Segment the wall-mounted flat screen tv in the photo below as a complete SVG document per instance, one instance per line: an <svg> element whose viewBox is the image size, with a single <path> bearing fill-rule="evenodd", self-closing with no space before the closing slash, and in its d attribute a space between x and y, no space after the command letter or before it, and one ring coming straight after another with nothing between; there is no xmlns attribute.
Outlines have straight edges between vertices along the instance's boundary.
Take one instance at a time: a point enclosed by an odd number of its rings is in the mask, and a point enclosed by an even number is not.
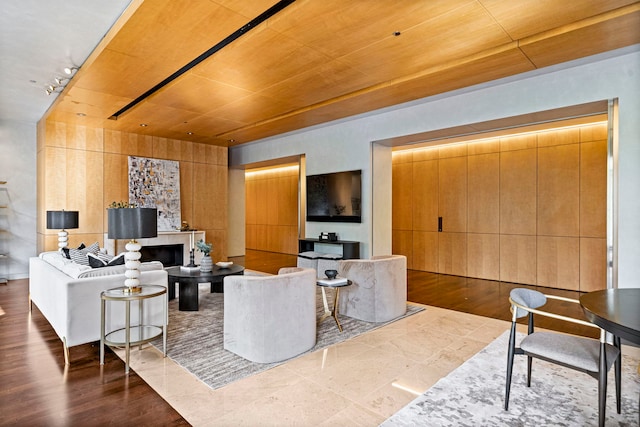
<svg viewBox="0 0 640 427"><path fill-rule="evenodd" d="M326 222L344 222L361 223L361 170L349 171L306 176L306 204L307 210L306 215L307 221Z"/></svg>

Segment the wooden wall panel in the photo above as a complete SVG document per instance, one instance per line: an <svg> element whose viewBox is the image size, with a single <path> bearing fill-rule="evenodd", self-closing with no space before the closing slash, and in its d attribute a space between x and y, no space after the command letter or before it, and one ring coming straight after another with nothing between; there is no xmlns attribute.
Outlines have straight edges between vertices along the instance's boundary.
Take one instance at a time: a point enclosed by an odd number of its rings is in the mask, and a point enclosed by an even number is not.
<svg viewBox="0 0 640 427"><path fill-rule="evenodd" d="M267 210L269 205L268 200L267 188L268 184L267 180L263 179L257 179L256 182L256 224L268 224L268 214Z"/></svg>
<svg viewBox="0 0 640 427"><path fill-rule="evenodd" d="M537 263L536 236L518 235L500 235L500 280L506 282L536 285Z"/></svg>
<svg viewBox="0 0 640 427"><path fill-rule="evenodd" d="M412 174L413 167L413 163L396 163L392 165L392 228L400 230L409 230L413 229L413 178Z"/></svg>
<svg viewBox="0 0 640 427"><path fill-rule="evenodd" d="M409 211L413 213L413 230L428 231L434 232L438 230L438 222L439 210L438 206L439 190L439 170L438 161L430 160L414 162L412 170L412 184L408 185L408 188L413 190L409 197L411 209Z"/></svg>
<svg viewBox="0 0 640 427"><path fill-rule="evenodd" d="M468 232L473 233L499 233L500 229L500 153L493 153L491 154L474 155L468 157Z"/></svg>
<svg viewBox="0 0 640 427"><path fill-rule="evenodd" d="M588 142L580 144L580 237L591 237L606 238L606 230L607 192L607 140Z"/></svg>
<svg viewBox="0 0 640 427"><path fill-rule="evenodd" d="M517 150L533 149L537 149L537 134L533 133L529 133L525 134L517 135L512 136L500 137L500 148L501 152Z"/></svg>
<svg viewBox="0 0 640 427"><path fill-rule="evenodd" d="M277 168L248 173L245 180L246 185L245 202L247 233L247 247L252 249L292 254L298 253L298 207L299 203L298 176L298 168Z"/></svg>
<svg viewBox="0 0 640 427"><path fill-rule="evenodd" d="M227 246L227 149L223 147L208 148L200 143L196 152L202 155L193 156L194 151L192 142L160 138L105 129L53 122L45 122L38 125L40 150L38 154L38 215L39 233L44 235L38 237L39 251L55 249L57 245L53 230L49 231L44 228L45 210L72 209L80 211L80 228L71 233L70 245L84 241L87 245L97 240L103 246L103 235L107 230L106 208L111 202L128 200L128 156L135 156L176 160L180 161L181 211L182 219L207 233L207 240L214 243L214 258L226 260Z"/></svg>
<svg viewBox="0 0 640 427"><path fill-rule="evenodd" d="M180 161L180 181L181 215L181 220L186 221L190 226L194 226L194 209L193 211L194 200L198 195L196 189L193 184L194 180L193 170L194 168L192 162L184 161Z"/></svg>
<svg viewBox="0 0 640 427"><path fill-rule="evenodd" d="M538 235L553 236L568 236L575 237L579 236L580 190L580 144L570 144L539 148L538 153L538 202L537 229Z"/></svg>
<svg viewBox="0 0 640 427"><path fill-rule="evenodd" d="M434 272L439 272L438 256L439 236L440 233L436 232L431 232L413 231L413 257L412 261L414 269L418 270Z"/></svg>
<svg viewBox="0 0 640 427"><path fill-rule="evenodd" d="M579 291L580 285L580 239L572 237L537 236L537 285L542 286Z"/></svg>
<svg viewBox="0 0 640 427"><path fill-rule="evenodd" d="M450 232L467 232L467 157L453 157L439 160L439 214L443 219L443 231Z"/></svg>
<svg viewBox="0 0 640 427"><path fill-rule="evenodd" d="M463 276L467 276L467 233L440 232L442 233L437 233L438 237L438 272L445 274L449 274Z"/></svg>
<svg viewBox="0 0 640 427"><path fill-rule="evenodd" d="M253 225L257 224L257 212L258 208L257 201L257 180L252 178L251 175L246 175L245 184L245 223L248 225Z"/></svg>
<svg viewBox="0 0 640 427"><path fill-rule="evenodd" d="M580 238L580 283L579 290L583 292L589 292L597 290L602 290L607 288L607 259L606 238Z"/></svg>
<svg viewBox="0 0 640 427"><path fill-rule="evenodd" d="M462 275L518 283L574 289L595 289L604 285L606 275L598 259L603 258L601 241L606 235L606 123L596 123L570 128L525 133L478 141L444 147L434 147L394 153L394 203L393 252L407 255L412 269ZM398 193L412 205L412 218L403 212L397 212ZM456 210L459 215L466 212L466 223L460 226L448 213ZM444 233L438 233L434 211L443 216ZM413 233L394 225L412 222ZM407 181L407 164L414 165L411 180ZM451 232L452 224L463 231ZM459 171L466 166L466 176Z"/></svg>
<svg viewBox="0 0 640 427"><path fill-rule="evenodd" d="M538 147L547 147L559 145L575 144L580 141L580 127L573 127L564 129L542 132L538 133Z"/></svg>
<svg viewBox="0 0 640 427"><path fill-rule="evenodd" d="M524 150L501 152L500 157L500 233L507 234L536 235L537 209L537 151L533 149L524 149Z"/></svg>
<svg viewBox="0 0 640 427"><path fill-rule="evenodd" d="M278 198L278 189L281 184L280 180L274 177L270 177L270 178L266 180L266 184L264 188L266 192L266 212L267 224L275 226L279 224L278 212L280 201Z"/></svg>
<svg viewBox="0 0 640 427"><path fill-rule="evenodd" d="M409 230L398 230L394 229L392 232L392 253L394 254L403 255L407 257L407 269L414 269L413 262L413 231Z"/></svg>
<svg viewBox="0 0 640 427"><path fill-rule="evenodd" d="M246 224L245 229L245 247L248 249L257 249L257 226L254 224Z"/></svg>
<svg viewBox="0 0 640 427"><path fill-rule="evenodd" d="M500 280L500 238L499 234L485 234L467 233L467 275L471 277L492 280Z"/></svg>

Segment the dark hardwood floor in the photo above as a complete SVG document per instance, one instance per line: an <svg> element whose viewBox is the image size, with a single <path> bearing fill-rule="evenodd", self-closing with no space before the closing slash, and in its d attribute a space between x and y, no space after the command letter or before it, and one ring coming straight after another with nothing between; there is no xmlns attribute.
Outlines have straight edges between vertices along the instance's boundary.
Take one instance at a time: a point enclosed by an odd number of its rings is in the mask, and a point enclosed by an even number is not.
<svg viewBox="0 0 640 427"><path fill-rule="evenodd" d="M36 307L29 314L28 303L28 280L9 280L8 285L0 287L0 425L25 426L46 426L157 425L189 425L173 408L157 394L133 371L127 376L124 372L124 363L111 351L106 352L104 366L99 365L99 343L88 344L72 347L70 351L71 365L65 368L62 343L52 328Z"/></svg>
<svg viewBox="0 0 640 427"><path fill-rule="evenodd" d="M189 425L186 421L139 377L133 371L128 375L124 375L124 363L111 351L106 352L104 367L99 365L98 342L70 348L71 365L65 368L61 341L35 306L31 314L28 309L28 280L12 280L5 286L0 286L0 425L40 426L153 425ZM505 320L509 319L508 293L512 288L520 285L428 273L410 270L408 274L408 299L411 301ZM296 256L248 250L246 256L230 258L235 262L254 270L276 273L280 267L296 265ZM591 331L567 329L557 321L541 322L537 326L592 336ZM576 316L582 315L579 307L569 308L565 302L556 307L560 312ZM543 292L578 298L578 293L543 288Z"/></svg>

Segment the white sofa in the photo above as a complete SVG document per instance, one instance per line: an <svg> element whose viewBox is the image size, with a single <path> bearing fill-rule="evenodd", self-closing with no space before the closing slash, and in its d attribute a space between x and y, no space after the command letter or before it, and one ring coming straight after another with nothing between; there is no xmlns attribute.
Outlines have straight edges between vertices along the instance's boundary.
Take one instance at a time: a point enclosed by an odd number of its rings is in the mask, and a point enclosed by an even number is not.
<svg viewBox="0 0 640 427"><path fill-rule="evenodd" d="M305 268L290 267L280 269L279 274L264 276L260 275L228 276L224 278L224 348L248 360L259 363L269 363L287 360L312 348L316 343L316 270Z"/></svg>
<svg viewBox="0 0 640 427"><path fill-rule="evenodd" d="M100 293L104 290L124 286L124 265L94 269L74 263L57 252L46 252L29 259L29 289L30 309L33 303L48 321L63 342L65 364L69 364L69 347L100 340L100 314L101 302ZM168 286L168 276L161 263L156 261L141 264L141 283ZM164 311L162 297L145 301L143 316L146 324L161 324ZM106 305L107 332L124 326L124 303L113 302ZM138 310L131 309L132 326L139 321Z"/></svg>

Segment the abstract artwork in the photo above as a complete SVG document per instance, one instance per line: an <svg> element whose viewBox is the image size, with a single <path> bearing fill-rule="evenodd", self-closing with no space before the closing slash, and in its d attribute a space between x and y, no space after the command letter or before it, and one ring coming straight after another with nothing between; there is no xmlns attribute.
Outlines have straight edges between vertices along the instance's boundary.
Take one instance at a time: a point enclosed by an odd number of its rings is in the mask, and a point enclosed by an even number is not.
<svg viewBox="0 0 640 427"><path fill-rule="evenodd" d="M128 161L129 202L135 204L139 207L156 207L158 215L158 231L174 231L180 228L181 224L180 185L180 175L179 162L175 161L129 156Z"/></svg>

